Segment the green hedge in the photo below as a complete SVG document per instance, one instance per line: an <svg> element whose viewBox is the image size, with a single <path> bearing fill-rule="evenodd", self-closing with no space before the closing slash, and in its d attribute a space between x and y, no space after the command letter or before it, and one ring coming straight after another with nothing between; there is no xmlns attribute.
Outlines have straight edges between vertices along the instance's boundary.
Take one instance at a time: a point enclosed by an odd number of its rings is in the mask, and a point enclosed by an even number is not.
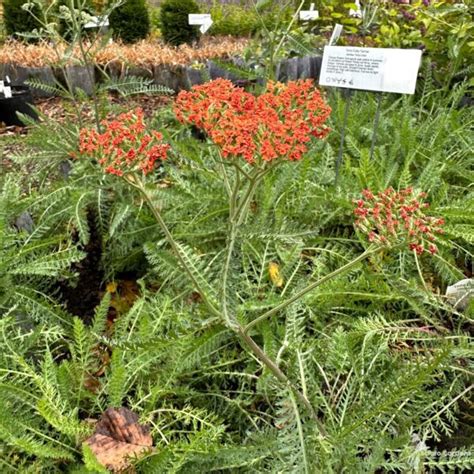
<svg viewBox="0 0 474 474"><path fill-rule="evenodd" d="M3 20L5 32L8 36L13 36L19 38L22 36L17 33L27 33L32 31L40 26L36 19L32 16L33 12L35 16L39 16L39 7L35 4L31 13L22 9L22 6L27 0L3 0Z"/></svg>
<svg viewBox="0 0 474 474"><path fill-rule="evenodd" d="M199 13L199 5L193 0L166 0L161 4L160 17L160 23L161 31L164 41L170 44L177 46L184 43L191 43L199 38L200 35L199 28L188 24L188 15L192 13Z"/></svg>
<svg viewBox="0 0 474 474"><path fill-rule="evenodd" d="M150 18L145 0L125 0L125 3L110 13L109 21L114 37L121 40L126 43L133 43L146 38L150 32Z"/></svg>
<svg viewBox="0 0 474 474"><path fill-rule="evenodd" d="M210 12L214 22L209 32L210 34L215 35L249 36L256 32L259 28L261 23L253 10L237 5L215 5Z"/></svg>

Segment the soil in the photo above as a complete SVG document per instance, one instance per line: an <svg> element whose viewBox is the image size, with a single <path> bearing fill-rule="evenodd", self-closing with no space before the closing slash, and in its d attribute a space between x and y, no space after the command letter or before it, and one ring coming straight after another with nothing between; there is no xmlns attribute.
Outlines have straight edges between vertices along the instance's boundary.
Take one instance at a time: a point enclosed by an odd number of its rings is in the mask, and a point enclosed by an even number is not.
<svg viewBox="0 0 474 474"><path fill-rule="evenodd" d="M84 322L89 323L93 320L94 310L100 302L103 282L103 272L101 268L102 243L95 224L95 217L91 211L88 215L88 222L90 230L90 240L83 250L86 254L85 258L73 266L72 270L79 274L77 282L75 286L71 286L66 282L60 284L60 297L67 309L70 313L81 318Z"/></svg>
<svg viewBox="0 0 474 474"><path fill-rule="evenodd" d="M142 108L147 118L151 118L156 110L168 104L172 99L166 96L139 95L131 97L122 97L117 94L111 93L108 98L109 105L119 106L123 106L124 110L126 109L130 110L138 107ZM35 99L35 106L43 115L52 120L62 122L71 120L76 121L75 115L71 110L71 104L59 97L52 97L50 98L39 98ZM92 110L91 106L85 106L83 110L83 116L86 122L92 122Z"/></svg>

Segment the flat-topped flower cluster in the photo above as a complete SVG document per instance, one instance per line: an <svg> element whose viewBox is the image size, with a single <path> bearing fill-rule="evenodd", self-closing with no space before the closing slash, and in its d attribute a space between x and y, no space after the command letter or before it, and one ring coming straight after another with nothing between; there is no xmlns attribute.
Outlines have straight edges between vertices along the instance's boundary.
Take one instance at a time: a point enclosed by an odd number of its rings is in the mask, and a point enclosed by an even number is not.
<svg viewBox="0 0 474 474"><path fill-rule="evenodd" d="M353 212L357 218L355 223L356 227L365 234L370 242L388 246L406 243L410 249L420 255L426 250L433 254L438 250L433 242L438 234L443 234L444 219L425 215L425 210L430 206L424 200L427 194L423 192L416 193L411 187L397 192L392 187L376 194L367 189L363 191L363 198L355 201L356 207Z"/></svg>
<svg viewBox="0 0 474 474"><path fill-rule="evenodd" d="M205 131L209 137L221 150L224 157L244 158L250 164L278 159L294 161L301 159L308 149L308 145L312 138L324 138L330 130L325 124L332 110L324 101L319 91L314 88L312 80L291 81L285 84L270 81L264 94L256 96L235 85L230 80L218 79L202 85L193 87L192 91L183 91L178 95L175 105L175 114L181 122L191 124Z"/></svg>
<svg viewBox="0 0 474 474"><path fill-rule="evenodd" d="M162 143L162 134L154 130L147 132L142 109L138 108L136 110L121 114L114 120L105 120L101 122L104 132L100 133L93 129L82 129L79 138L79 150L81 154L97 158L99 163L107 173L121 176L127 173L136 172L141 172L146 175L152 171L156 162L166 158L169 145Z"/></svg>

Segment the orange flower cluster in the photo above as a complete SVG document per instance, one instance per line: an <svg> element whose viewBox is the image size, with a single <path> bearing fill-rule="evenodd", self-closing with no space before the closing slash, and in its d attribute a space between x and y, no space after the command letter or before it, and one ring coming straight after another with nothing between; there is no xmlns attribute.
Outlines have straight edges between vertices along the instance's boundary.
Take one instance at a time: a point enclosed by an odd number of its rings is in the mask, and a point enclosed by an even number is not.
<svg viewBox="0 0 474 474"><path fill-rule="evenodd" d="M257 97L234 85L229 80L218 79L202 85L194 86L191 91L181 91L176 100L175 112L178 119L183 123L192 124L205 131L211 140L221 148L224 157L242 157L248 162L252 164L260 160L267 161L278 159L294 161L301 159L308 148L308 144L313 137L324 138L330 130L324 125L330 114L331 110L322 98L318 90L314 89L312 80L293 81L286 84L270 82L266 92Z"/></svg>
<svg viewBox="0 0 474 474"><path fill-rule="evenodd" d="M121 114L114 120L105 120L101 122L105 132L100 133L93 129L81 129L79 138L80 142L79 149L80 153L97 159L100 165L104 168L105 172L119 176L132 172L141 172L146 175L152 171L157 160L162 160L166 158L169 145L161 143L162 135L156 131L146 132L146 126L144 122L144 114L142 109L138 108L136 110Z"/></svg>
<svg viewBox="0 0 474 474"><path fill-rule="evenodd" d="M437 252L437 246L433 243L436 234L443 234L443 219L425 215L424 209L428 208L429 204L423 201L426 196L423 192L415 194L411 187L397 192L391 187L384 191L376 194L367 189L362 192L364 198L355 201L356 207L353 212L357 217L355 224L357 228L367 235L369 241L384 245L391 245L406 242L410 250L414 251L418 254L422 254L425 250L425 242L428 242L428 251L433 254Z"/></svg>

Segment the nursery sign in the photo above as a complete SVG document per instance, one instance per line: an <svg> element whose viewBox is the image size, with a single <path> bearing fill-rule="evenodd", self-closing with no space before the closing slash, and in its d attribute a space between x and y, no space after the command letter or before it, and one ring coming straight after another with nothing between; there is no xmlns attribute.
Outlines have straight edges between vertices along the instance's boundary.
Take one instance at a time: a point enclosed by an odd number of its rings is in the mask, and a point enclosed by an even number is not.
<svg viewBox="0 0 474 474"><path fill-rule="evenodd" d="M188 21L189 25L199 25L200 27L200 31L203 35L212 25L213 21L210 14L189 14L188 17Z"/></svg>
<svg viewBox="0 0 474 474"><path fill-rule="evenodd" d="M371 48L331 46L325 46L320 77L320 85L353 89L408 94L414 94L416 82L422 54L421 50L411 49Z"/></svg>

